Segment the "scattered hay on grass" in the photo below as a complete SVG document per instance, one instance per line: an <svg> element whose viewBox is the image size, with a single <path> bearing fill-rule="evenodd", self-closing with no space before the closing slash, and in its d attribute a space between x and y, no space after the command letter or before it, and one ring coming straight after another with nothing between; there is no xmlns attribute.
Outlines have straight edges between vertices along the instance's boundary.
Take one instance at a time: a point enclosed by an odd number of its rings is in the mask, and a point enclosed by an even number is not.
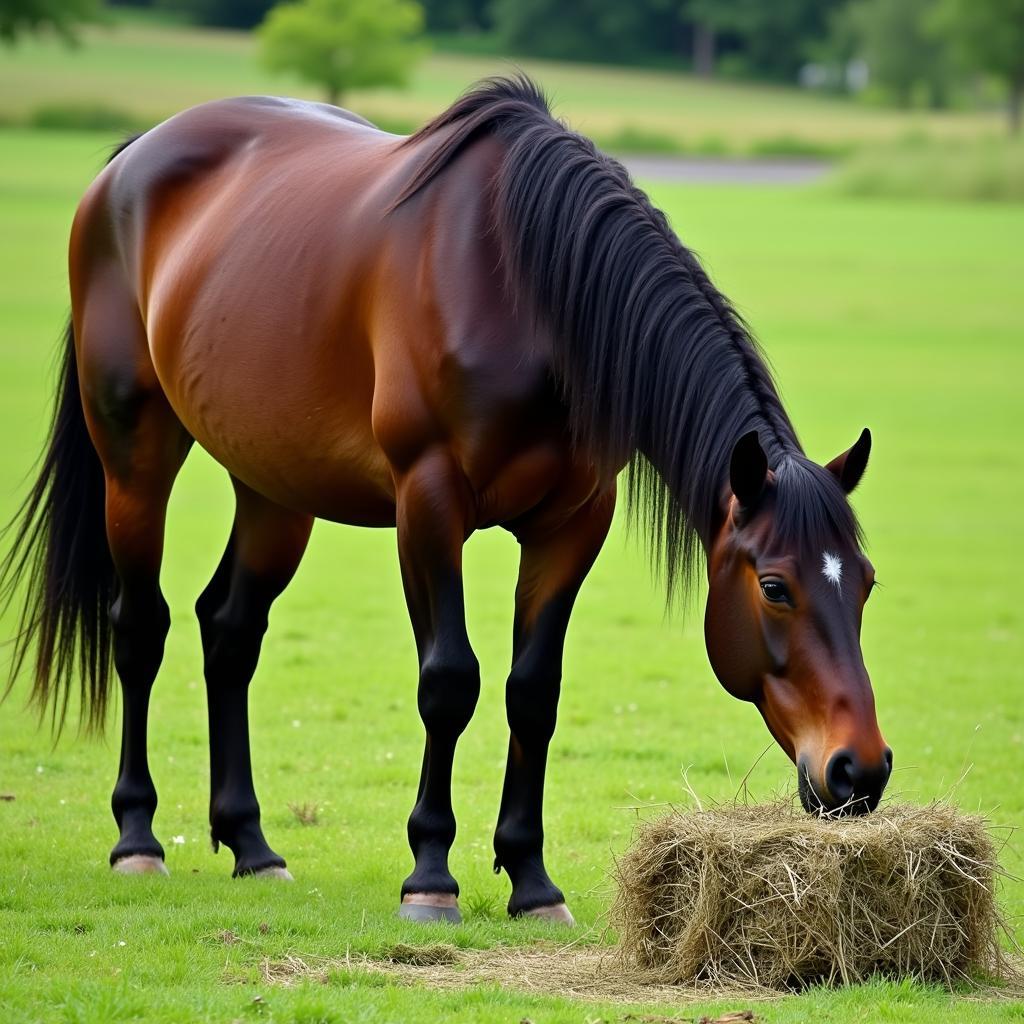
<svg viewBox="0 0 1024 1024"><path fill-rule="evenodd" d="M1020 981L1018 970L1000 947L1000 934L1008 934L997 908L994 889L1001 872L986 820L942 803L920 806L894 803L864 817L811 816L787 801L766 805L731 805L668 816L640 825L633 843L617 865L618 894L610 918L620 934L622 968L662 984L790 990L816 983L856 983L875 975L906 976L951 987L980 979Z"/></svg>
<svg viewBox="0 0 1024 1024"><path fill-rule="evenodd" d="M456 947L446 943L433 943L420 946L404 943L397 943L386 952L386 959L397 964L405 964L415 967L427 967L457 964L461 958L460 950Z"/></svg>
<svg viewBox="0 0 1024 1024"><path fill-rule="evenodd" d="M711 991L701 988L661 984L631 972L624 972L613 947L542 942L528 947L499 947L488 949L466 949L444 944L431 944L423 949L445 948L446 952L441 958L428 953L428 963L417 964L415 957L395 959L393 949L380 958L350 952L344 959L292 954L262 960L258 968L265 983L287 987L307 981L327 983L334 972L383 979L395 983L445 991L464 991L472 986L494 986L536 995L551 995L624 1004L670 1004L674 1007L732 999L743 1000L755 995L761 999L777 997L780 993L734 988Z"/></svg>

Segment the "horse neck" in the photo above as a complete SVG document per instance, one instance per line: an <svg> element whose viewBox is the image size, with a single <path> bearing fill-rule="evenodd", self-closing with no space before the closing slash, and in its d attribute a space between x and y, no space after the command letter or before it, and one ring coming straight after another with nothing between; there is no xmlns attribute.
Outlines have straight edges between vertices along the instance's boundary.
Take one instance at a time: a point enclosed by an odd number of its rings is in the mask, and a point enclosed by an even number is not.
<svg viewBox="0 0 1024 1024"><path fill-rule="evenodd" d="M666 503L664 517L681 516L706 553L715 539L730 492L729 479L731 455L738 439L754 429L758 434L773 470L787 458L803 453L774 391L767 397L745 379L717 382L712 372L688 373L682 367L676 375L668 374L654 390L662 392L651 404L638 433L637 460L631 474L647 493L633 492L633 499ZM713 352L703 351L696 361L713 366L716 361ZM663 494L659 497L652 495L655 474Z"/></svg>

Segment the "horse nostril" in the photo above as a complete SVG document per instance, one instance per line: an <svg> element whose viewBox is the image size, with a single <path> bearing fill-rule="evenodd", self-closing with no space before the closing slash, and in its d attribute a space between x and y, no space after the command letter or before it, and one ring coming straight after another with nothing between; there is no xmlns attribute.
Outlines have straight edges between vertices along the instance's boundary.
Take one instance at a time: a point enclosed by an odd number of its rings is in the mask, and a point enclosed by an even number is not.
<svg viewBox="0 0 1024 1024"><path fill-rule="evenodd" d="M846 751L840 751L832 756L826 769L826 786L835 804L840 805L844 804L853 798L857 773L852 755Z"/></svg>
<svg viewBox="0 0 1024 1024"><path fill-rule="evenodd" d="M891 774L893 766L893 751L887 746L884 752L884 757L886 765L886 770L885 775L887 780Z"/></svg>

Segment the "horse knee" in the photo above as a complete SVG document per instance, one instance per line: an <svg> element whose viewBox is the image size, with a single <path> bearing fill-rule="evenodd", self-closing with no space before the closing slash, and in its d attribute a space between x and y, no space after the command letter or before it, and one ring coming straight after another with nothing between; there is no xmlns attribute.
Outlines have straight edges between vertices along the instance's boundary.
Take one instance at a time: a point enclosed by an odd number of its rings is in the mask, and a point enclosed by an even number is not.
<svg viewBox="0 0 1024 1024"><path fill-rule="evenodd" d="M429 735L460 736L473 716L480 691L480 673L478 660L469 648L463 651L449 652L434 651L423 663L420 673L418 693L419 713Z"/></svg>
<svg viewBox="0 0 1024 1024"><path fill-rule="evenodd" d="M556 672L526 671L513 667L506 685L506 711L511 732L519 739L545 743L550 741L555 729L560 688L560 674Z"/></svg>

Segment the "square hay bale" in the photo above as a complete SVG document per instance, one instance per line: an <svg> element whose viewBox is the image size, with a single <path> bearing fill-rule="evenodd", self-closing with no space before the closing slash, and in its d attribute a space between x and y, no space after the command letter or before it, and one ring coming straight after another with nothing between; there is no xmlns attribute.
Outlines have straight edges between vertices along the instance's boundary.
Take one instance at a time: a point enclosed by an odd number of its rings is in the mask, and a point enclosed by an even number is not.
<svg viewBox="0 0 1024 1024"><path fill-rule="evenodd" d="M879 973L951 984L980 975L1005 978L1009 965L998 943L1002 924L993 893L1000 872L995 847L984 820L941 803L925 806L891 804L865 817L811 816L790 802L763 805L732 805L669 816L640 825L633 843L617 865L618 894L612 912L626 966L662 983L723 987L738 985L787 989L818 982L854 983Z"/></svg>

